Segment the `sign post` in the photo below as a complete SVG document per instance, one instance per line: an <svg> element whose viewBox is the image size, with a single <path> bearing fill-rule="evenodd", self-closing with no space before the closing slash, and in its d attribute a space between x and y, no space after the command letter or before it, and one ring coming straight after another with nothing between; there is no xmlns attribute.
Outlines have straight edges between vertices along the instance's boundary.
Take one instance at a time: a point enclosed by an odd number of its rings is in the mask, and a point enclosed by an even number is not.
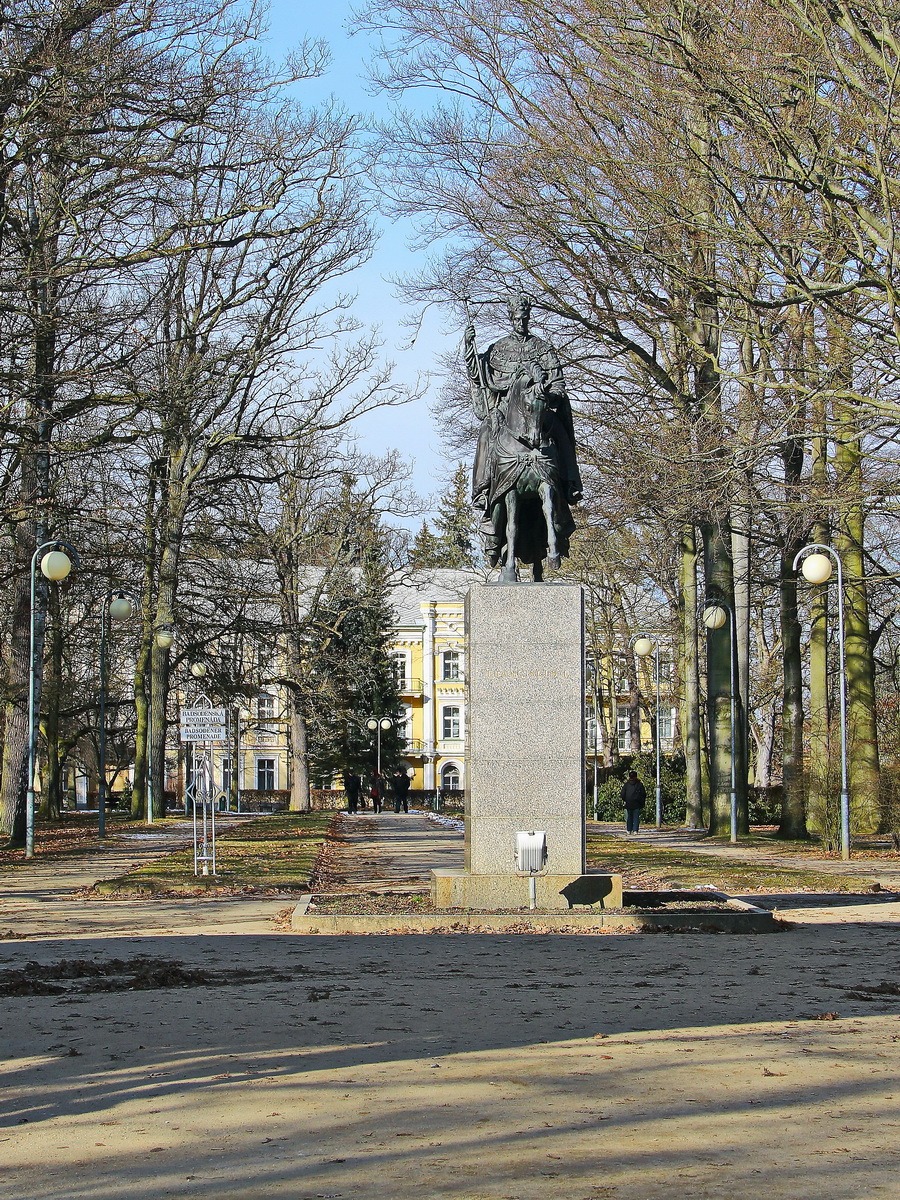
<svg viewBox="0 0 900 1200"><path fill-rule="evenodd" d="M191 782L186 790L192 802L194 854L194 875L200 873L205 876L216 873L216 847L215 791L210 756L204 748L197 754L196 746L204 747L227 741L225 709L207 704L181 708L181 742L190 743L194 749L194 768ZM198 829L198 804L201 812L201 823Z"/></svg>
<svg viewBox="0 0 900 1200"><path fill-rule="evenodd" d="M181 741L206 744L221 743L227 741L226 716L226 709L201 706L181 708Z"/></svg>

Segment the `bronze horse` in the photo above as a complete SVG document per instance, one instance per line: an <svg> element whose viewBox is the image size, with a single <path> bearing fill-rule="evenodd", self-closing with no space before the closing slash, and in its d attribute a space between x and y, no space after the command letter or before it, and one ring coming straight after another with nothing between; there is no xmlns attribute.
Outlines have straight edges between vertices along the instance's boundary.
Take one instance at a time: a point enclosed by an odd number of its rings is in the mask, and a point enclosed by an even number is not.
<svg viewBox="0 0 900 1200"><path fill-rule="evenodd" d="M557 417L549 402L547 374L539 363L533 361L519 366L505 393L506 404L497 409L497 419L489 450L492 469L487 501L497 552L495 562L502 563L501 582L517 581L516 559L532 564L533 580L543 580L543 559L553 569L559 569L562 555L568 552L568 539L575 526L560 487L560 462L554 427Z"/></svg>

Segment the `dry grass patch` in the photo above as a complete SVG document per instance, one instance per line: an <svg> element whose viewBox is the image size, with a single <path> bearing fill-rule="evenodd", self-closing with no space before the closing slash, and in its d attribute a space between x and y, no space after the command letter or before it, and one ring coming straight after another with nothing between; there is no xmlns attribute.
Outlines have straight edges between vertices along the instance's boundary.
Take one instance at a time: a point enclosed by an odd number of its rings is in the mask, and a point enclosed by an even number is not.
<svg viewBox="0 0 900 1200"><path fill-rule="evenodd" d="M119 877L98 883L91 891L91 895L192 895L262 893L307 890L322 845L335 817L327 812L268 814L223 830L216 840L217 872L215 876L198 877L193 874L193 852L191 848L178 851Z"/></svg>
<svg viewBox="0 0 900 1200"><path fill-rule="evenodd" d="M659 887L712 885L729 894L752 892L840 892L857 893L869 889L874 881L867 875L846 875L772 864L723 858L676 848L658 847L643 841L627 841L589 829L587 843L588 863L590 867L622 875L626 886Z"/></svg>

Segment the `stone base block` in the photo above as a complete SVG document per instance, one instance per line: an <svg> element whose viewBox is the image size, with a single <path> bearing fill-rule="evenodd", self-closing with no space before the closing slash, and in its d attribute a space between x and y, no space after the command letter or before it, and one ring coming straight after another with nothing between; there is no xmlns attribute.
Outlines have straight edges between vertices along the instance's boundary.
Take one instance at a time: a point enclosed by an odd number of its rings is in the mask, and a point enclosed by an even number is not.
<svg viewBox="0 0 900 1200"><path fill-rule="evenodd" d="M433 904L439 909L504 910L529 907L529 875L471 874L459 869L440 868L431 870L431 896ZM545 910L566 910L576 906L590 906L596 908L618 908L622 906L622 882L620 874L547 874L535 876L536 907Z"/></svg>
<svg viewBox="0 0 900 1200"><path fill-rule="evenodd" d="M531 831L547 832L547 871L570 878L585 871L584 742L584 595L578 584L520 584L513 586L475 585L466 596L467 661L466 666L467 793L465 811L465 867L472 875L514 876L516 833Z"/></svg>

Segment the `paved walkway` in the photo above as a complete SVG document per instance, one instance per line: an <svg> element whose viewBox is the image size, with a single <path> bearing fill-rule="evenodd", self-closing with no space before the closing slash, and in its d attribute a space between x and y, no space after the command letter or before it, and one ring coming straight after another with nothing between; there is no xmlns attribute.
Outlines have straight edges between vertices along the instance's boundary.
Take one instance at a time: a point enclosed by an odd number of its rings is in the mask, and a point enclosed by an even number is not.
<svg viewBox="0 0 900 1200"><path fill-rule="evenodd" d="M188 821L177 825L168 824L151 833L123 834L95 853L57 859L35 859L31 865L0 869L0 937L92 937L98 935L137 936L149 934L272 932L274 918L289 903L284 898L266 899L205 898L129 900L83 898L78 893L102 880L114 878L191 844L192 824ZM226 817L218 822L220 829L236 820Z"/></svg>
<svg viewBox="0 0 900 1200"><path fill-rule="evenodd" d="M418 891L430 881L430 870L435 867L463 867L464 849L461 832L440 826L419 813L402 814L365 812L357 815L343 814L339 839L329 845L328 859L319 891L338 892Z"/></svg>
<svg viewBox="0 0 900 1200"><path fill-rule="evenodd" d="M638 840L655 846L741 861L758 863L791 869L821 872L826 874L870 877L887 889L900 891L900 856L885 858L867 856L864 851L856 852L848 863L838 859L762 850L755 846L735 845L711 842L691 830L666 828L659 831L653 828L646 828L636 835L628 835L619 824L600 822L591 824L597 831L628 841Z"/></svg>

